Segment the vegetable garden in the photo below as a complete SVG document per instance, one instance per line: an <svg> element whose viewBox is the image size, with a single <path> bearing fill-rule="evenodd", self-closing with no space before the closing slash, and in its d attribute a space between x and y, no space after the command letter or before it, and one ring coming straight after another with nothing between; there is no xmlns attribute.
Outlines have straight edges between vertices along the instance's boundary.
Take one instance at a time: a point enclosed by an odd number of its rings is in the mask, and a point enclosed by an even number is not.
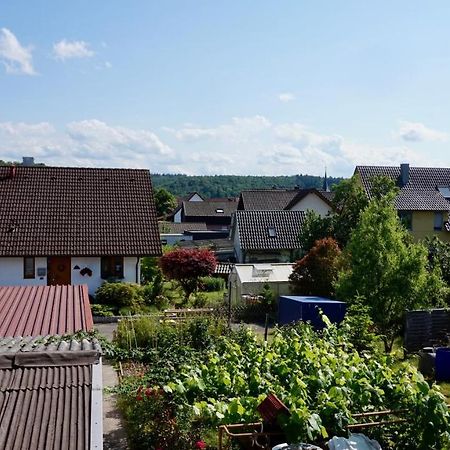
<svg viewBox="0 0 450 450"><path fill-rule="evenodd" d="M135 449L168 449L217 448L217 428L220 424L253 422L260 420L255 408L270 393L275 393L292 412L279 423L291 443L300 441L321 444L334 435L347 436L347 425L357 422L353 414L372 411L407 409L407 422L371 429L371 436L379 441L384 449L450 449L450 417L445 399L436 385L430 385L414 367L376 350L362 350L355 347L355 336L348 322L338 327L330 325L319 334L306 323L276 330L268 342L264 342L249 330L243 329L228 331L220 319L197 319L175 325L148 323L141 319L142 323L120 323L114 356L125 361L133 359L133 364L124 362L125 372L119 391L119 403L126 420L131 443Z"/></svg>

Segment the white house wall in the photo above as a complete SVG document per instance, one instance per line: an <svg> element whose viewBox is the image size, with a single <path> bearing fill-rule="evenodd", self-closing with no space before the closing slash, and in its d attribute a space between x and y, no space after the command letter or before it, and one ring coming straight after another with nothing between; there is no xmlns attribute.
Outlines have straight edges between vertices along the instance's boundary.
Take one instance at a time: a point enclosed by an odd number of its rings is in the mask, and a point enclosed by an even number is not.
<svg viewBox="0 0 450 450"><path fill-rule="evenodd" d="M47 257L35 257L35 273L36 275L34 279L23 279L23 257L5 257L0 259L0 285L17 285L21 286L38 285L47 285L47 277L37 277L37 268L44 268L47 273ZM94 294L96 290L105 280L101 279L101 257L71 257L71 284L87 284L90 296ZM138 258L134 257L124 257L124 277L122 281L136 283L136 265ZM84 268L89 268L92 272L92 276L84 275L80 275L80 270ZM140 280L140 265L138 268L137 280ZM76 265L81 269L73 269Z"/></svg>
<svg viewBox="0 0 450 450"><path fill-rule="evenodd" d="M22 257L2 257L0 260L0 286L7 286L15 285L24 286L30 286L47 285L47 279L46 275L40 278L36 276L34 279L23 279L24 269L24 262ZM45 268L45 274L47 267L47 258L43 257L44 258L35 258L35 274L37 274L37 268Z"/></svg>
<svg viewBox="0 0 450 450"><path fill-rule="evenodd" d="M174 215L173 221L175 222L173 223L181 223L182 221L182 209L180 208Z"/></svg>
<svg viewBox="0 0 450 450"><path fill-rule="evenodd" d="M330 206L315 194L310 193L303 198L289 210L296 211L304 211L311 210L316 212L322 217L326 216L331 210Z"/></svg>

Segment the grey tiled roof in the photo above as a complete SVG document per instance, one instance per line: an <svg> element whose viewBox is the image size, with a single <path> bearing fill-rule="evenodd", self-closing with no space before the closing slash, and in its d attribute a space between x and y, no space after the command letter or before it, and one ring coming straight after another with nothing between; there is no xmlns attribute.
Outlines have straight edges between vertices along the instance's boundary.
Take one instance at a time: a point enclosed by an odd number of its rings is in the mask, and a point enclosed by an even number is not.
<svg viewBox="0 0 450 450"><path fill-rule="evenodd" d="M0 256L105 256L110 255L133 256L147 256L158 255L162 252L149 170L48 167L31 167L19 166L14 168L0 166Z"/></svg>
<svg viewBox="0 0 450 450"><path fill-rule="evenodd" d="M405 186L401 186L400 173L400 166L357 166L354 173L359 173L363 185L369 197L371 196L371 178L375 176L383 175L392 179L401 190L395 202L396 208L399 210L412 211L416 210L431 211L446 211L450 210L450 204L437 189L439 187L450 187L450 168L438 168L410 167L410 172L409 181Z"/></svg>
<svg viewBox="0 0 450 450"><path fill-rule="evenodd" d="M237 206L237 202L232 200L220 201L215 200L211 201L206 200L202 202L183 202L184 215L188 217L231 217L232 213L236 210ZM217 212L217 210L223 210L223 212Z"/></svg>
<svg viewBox="0 0 450 450"><path fill-rule="evenodd" d="M243 250L265 250L300 249L298 237L306 214L302 211L278 211L237 211L235 215L235 221L236 231L239 233L240 245ZM269 234L269 227L274 227L276 236L272 237Z"/></svg>
<svg viewBox="0 0 450 450"><path fill-rule="evenodd" d="M253 210L283 210L294 198L298 194L298 190L288 189L259 189L255 190L246 190L241 192L239 202L239 209L248 211Z"/></svg>
<svg viewBox="0 0 450 450"><path fill-rule="evenodd" d="M191 222L177 223L165 221L159 221L159 229L161 234L171 234L169 233L178 234L182 234L186 231L207 231L206 223L202 222Z"/></svg>
<svg viewBox="0 0 450 450"><path fill-rule="evenodd" d="M316 192L323 197L324 201L331 203L334 193L312 188L310 189L266 189L246 190L241 192L238 209L241 210L281 210L288 209L307 195L312 192Z"/></svg>

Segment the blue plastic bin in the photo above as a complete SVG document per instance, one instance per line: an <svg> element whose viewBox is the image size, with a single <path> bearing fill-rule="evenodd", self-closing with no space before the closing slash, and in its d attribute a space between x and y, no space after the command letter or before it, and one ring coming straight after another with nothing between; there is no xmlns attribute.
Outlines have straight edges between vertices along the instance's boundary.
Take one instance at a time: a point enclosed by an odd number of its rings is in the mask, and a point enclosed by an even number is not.
<svg viewBox="0 0 450 450"><path fill-rule="evenodd" d="M435 370L436 380L439 381L450 381L450 348L446 347L441 347L436 350Z"/></svg>

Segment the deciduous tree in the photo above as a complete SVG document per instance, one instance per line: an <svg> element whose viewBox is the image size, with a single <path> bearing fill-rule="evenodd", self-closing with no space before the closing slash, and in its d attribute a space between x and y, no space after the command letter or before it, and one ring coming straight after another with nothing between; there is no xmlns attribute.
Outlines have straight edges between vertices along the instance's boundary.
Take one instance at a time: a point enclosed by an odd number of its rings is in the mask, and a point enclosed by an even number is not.
<svg viewBox="0 0 450 450"><path fill-rule="evenodd" d="M154 193L155 204L158 217L164 216L173 210L177 205L177 201L174 195L173 195L168 191L164 188L157 188Z"/></svg>
<svg viewBox="0 0 450 450"><path fill-rule="evenodd" d="M201 277L209 276L213 274L217 263L214 253L207 249L189 249L179 248L166 253L160 258L160 267L166 277L170 279L178 281L185 294L185 301L187 302L191 294L197 290L199 286Z"/></svg>
<svg viewBox="0 0 450 450"><path fill-rule="evenodd" d="M307 255L295 263L292 274L289 277L292 288L296 294L305 295L315 295L327 297L334 297L334 289L333 284L336 280L338 272L339 259L341 255L341 251L336 241L332 238L324 238L316 242Z"/></svg>

